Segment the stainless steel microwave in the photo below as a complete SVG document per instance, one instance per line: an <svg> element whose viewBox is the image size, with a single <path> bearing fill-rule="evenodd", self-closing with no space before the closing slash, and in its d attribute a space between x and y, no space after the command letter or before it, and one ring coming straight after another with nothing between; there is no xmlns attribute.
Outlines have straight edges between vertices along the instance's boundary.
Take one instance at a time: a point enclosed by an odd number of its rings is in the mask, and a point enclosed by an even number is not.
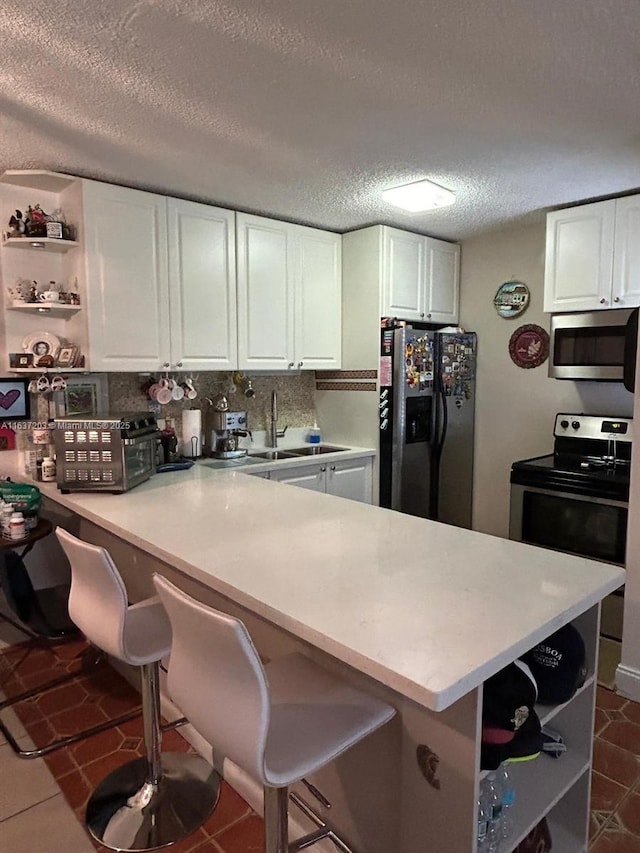
<svg viewBox="0 0 640 853"><path fill-rule="evenodd" d="M627 390L633 391L635 383L635 371L638 325L638 309L612 309L599 311L552 315L550 341L549 376L560 379L581 380L619 381L624 383Z"/></svg>

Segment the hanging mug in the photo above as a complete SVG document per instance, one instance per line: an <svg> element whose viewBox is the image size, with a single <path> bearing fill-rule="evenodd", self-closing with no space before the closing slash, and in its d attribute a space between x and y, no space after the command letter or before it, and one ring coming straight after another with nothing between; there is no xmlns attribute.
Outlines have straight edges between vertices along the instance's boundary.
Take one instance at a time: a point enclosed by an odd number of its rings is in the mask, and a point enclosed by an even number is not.
<svg viewBox="0 0 640 853"><path fill-rule="evenodd" d="M185 396L185 392L184 387L177 382L173 379L169 379L169 386L172 395L172 399L177 402L182 400Z"/></svg>
<svg viewBox="0 0 640 853"><path fill-rule="evenodd" d="M36 384L38 393L44 393L50 390L50 383L48 377L45 375L41 375L37 380Z"/></svg>
<svg viewBox="0 0 640 853"><path fill-rule="evenodd" d="M50 385L52 391L61 391L67 388L67 382L65 378L60 375L55 375L51 381L51 387Z"/></svg>
<svg viewBox="0 0 640 853"><path fill-rule="evenodd" d="M197 391L194 386L192 378L188 377L185 381L185 396L190 400L194 400L197 396Z"/></svg>

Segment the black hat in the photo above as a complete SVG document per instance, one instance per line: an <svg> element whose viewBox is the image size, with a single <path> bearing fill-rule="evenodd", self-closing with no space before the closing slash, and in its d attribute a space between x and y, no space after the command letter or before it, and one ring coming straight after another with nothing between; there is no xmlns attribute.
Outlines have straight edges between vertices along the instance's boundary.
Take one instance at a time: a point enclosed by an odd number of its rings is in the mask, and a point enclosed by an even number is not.
<svg viewBox="0 0 640 853"><path fill-rule="evenodd" d="M523 661L517 660L486 680L483 689L483 722L489 725L516 732L525 721L535 704L537 697L537 685L529 667Z"/></svg>
<svg viewBox="0 0 640 853"><path fill-rule="evenodd" d="M527 663L538 684L538 700L543 704L556 704L568 701L584 683L586 676L586 657L584 640L576 628L568 623L521 657Z"/></svg>
<svg viewBox="0 0 640 853"><path fill-rule="evenodd" d="M519 762L532 760L538 757L543 749L544 741L541 731L541 724L534 710L531 710L527 718L518 729L510 742L502 744L496 743L488 743L483 739L481 743L481 770L496 770L502 762Z"/></svg>
<svg viewBox="0 0 640 853"><path fill-rule="evenodd" d="M481 769L496 769L502 761L529 760L537 757L542 749L542 740L540 723L534 708L538 693L536 682L528 666L521 660L517 660L486 680L483 689L483 733L481 747Z"/></svg>

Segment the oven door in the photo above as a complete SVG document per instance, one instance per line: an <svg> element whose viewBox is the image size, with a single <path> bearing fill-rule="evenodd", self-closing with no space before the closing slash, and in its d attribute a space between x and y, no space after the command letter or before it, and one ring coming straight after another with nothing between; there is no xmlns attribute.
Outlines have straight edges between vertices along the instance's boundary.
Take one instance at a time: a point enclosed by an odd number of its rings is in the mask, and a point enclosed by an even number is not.
<svg viewBox="0 0 640 853"><path fill-rule="evenodd" d="M510 539L618 565L624 566L625 558L628 515L628 502L581 495L523 485L511 484ZM622 635L623 598L621 589L604 599L602 609L601 634L620 641Z"/></svg>

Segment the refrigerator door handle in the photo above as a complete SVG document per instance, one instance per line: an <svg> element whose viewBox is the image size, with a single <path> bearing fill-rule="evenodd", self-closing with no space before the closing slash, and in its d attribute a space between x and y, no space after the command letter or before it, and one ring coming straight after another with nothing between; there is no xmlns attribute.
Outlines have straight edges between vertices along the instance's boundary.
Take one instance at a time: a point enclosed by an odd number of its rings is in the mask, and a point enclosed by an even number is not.
<svg viewBox="0 0 640 853"><path fill-rule="evenodd" d="M448 415L447 400L444 385L440 379L438 386L438 396L441 403L441 413L442 421L440 435L437 440L437 456L439 461L444 445L446 437L448 424Z"/></svg>

